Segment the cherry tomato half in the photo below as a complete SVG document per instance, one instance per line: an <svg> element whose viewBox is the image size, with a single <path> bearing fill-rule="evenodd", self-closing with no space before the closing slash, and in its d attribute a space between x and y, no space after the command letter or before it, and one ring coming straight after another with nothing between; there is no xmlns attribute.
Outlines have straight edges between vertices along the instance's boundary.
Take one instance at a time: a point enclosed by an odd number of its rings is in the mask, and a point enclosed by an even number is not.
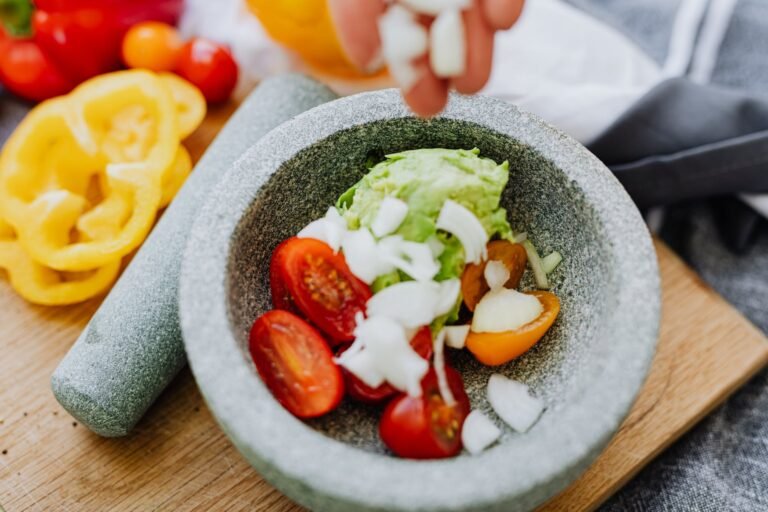
<svg viewBox="0 0 768 512"><path fill-rule="evenodd" d="M334 252L327 244L315 239L292 237L280 244L274 251L270 266L270 279L273 301L276 308L299 311L330 338L333 345L354 339L353 331L356 325L355 316L358 312L364 313L367 300L372 296L368 286L353 275L349 269L342 255Z"/></svg>
<svg viewBox="0 0 768 512"><path fill-rule="evenodd" d="M522 355L541 339L549 330L558 316L560 309L560 302L557 296L550 292L537 290L525 292L536 297L542 303L543 311L536 319L512 331L496 332L486 332L478 333L470 331L466 340L466 346L473 355L485 365L492 366L504 364Z"/></svg>
<svg viewBox="0 0 768 512"><path fill-rule="evenodd" d="M457 455L462 449L461 430L465 419L470 411L470 406L460 373L446 365L446 375L449 386L456 400L456 404L450 406L445 403L439 391L436 374L433 367L422 380L423 396L415 398L403 394L389 403L384 412L380 424L380 436L389 449L400 457L419 459L445 458Z"/></svg>
<svg viewBox="0 0 768 512"><path fill-rule="evenodd" d="M250 352L260 376L277 400L290 412L300 418L311 418L320 416L332 410L340 403L344 393L343 377L339 368L333 360L333 355L322 336L310 325L302 319L287 311L275 310L266 313L257 319L251 330L249 344Z"/></svg>
<svg viewBox="0 0 768 512"><path fill-rule="evenodd" d="M396 395L399 391L386 382L375 388L370 387L357 377L342 367L342 369L348 394L351 398L364 403L375 404L380 403ZM428 361L432 358L433 342L430 328L425 326L420 329L413 337L410 342L414 350L423 358ZM339 352L340 354L350 347L346 347Z"/></svg>
<svg viewBox="0 0 768 512"><path fill-rule="evenodd" d="M238 76L238 66L228 49L224 46L204 38L194 38L182 47L179 58L176 72L181 76L199 88L209 103L218 103L226 101L230 96L237 82Z"/></svg>
<svg viewBox="0 0 768 512"><path fill-rule="evenodd" d="M496 260L502 262L510 273L510 277L505 284L506 288L516 289L519 285L527 263L527 255L522 245L504 240L491 241L487 246L488 259L479 264L468 264L461 277L461 288L464 301L469 311L474 311L475 306L490 289L484 275L486 265L488 261Z"/></svg>
<svg viewBox="0 0 768 512"><path fill-rule="evenodd" d="M122 55L123 61L129 68L143 68L158 72L165 71L173 71L176 67L180 54L182 42L177 30L172 26L165 23L154 21L147 21L132 26L125 35L122 44Z"/></svg>

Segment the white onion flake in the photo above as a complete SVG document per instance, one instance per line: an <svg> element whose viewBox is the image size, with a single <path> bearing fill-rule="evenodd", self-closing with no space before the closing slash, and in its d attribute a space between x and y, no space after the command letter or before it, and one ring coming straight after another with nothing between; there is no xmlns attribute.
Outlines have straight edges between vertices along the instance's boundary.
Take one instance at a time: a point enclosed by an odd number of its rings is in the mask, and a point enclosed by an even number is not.
<svg viewBox="0 0 768 512"><path fill-rule="evenodd" d="M419 281L430 281L438 273L440 266L436 260L431 249L428 244L407 241L397 234L383 238L379 242L380 256L383 260L404 272L413 279Z"/></svg>
<svg viewBox="0 0 768 512"><path fill-rule="evenodd" d="M475 455L480 453L495 442L501 435L501 430L484 414L478 410L472 410L465 420L462 427L462 443L464 447L470 454Z"/></svg>
<svg viewBox="0 0 768 512"><path fill-rule="evenodd" d="M436 223L437 228L449 232L458 238L464 248L465 262L479 264L486 256L486 245L488 241L488 236L482 224L472 212L463 206L449 199L443 204Z"/></svg>
<svg viewBox="0 0 768 512"><path fill-rule="evenodd" d="M500 261L496 260L492 260L486 263L484 271L484 277L489 287L492 291L504 287L504 284L510 279L510 273L506 266Z"/></svg>
<svg viewBox="0 0 768 512"><path fill-rule="evenodd" d="M385 379L383 374L378 370L376 360L375 362L369 350L361 350L347 357L346 353L341 355L336 362L363 382L370 387L375 388L382 384Z"/></svg>
<svg viewBox="0 0 768 512"><path fill-rule="evenodd" d="M404 5L417 12L433 16L437 16L447 10L465 9L469 7L471 3L471 0L398 0Z"/></svg>
<svg viewBox="0 0 768 512"><path fill-rule="evenodd" d="M543 271L547 274L549 274L555 270L563 260L562 256L559 252L555 251L541 259L542 263Z"/></svg>
<svg viewBox="0 0 768 512"><path fill-rule="evenodd" d="M440 13L432 24L430 30L430 66L437 77L448 78L460 76L465 72L467 56L466 43L466 38L462 16L458 9L450 9Z"/></svg>
<svg viewBox="0 0 768 512"><path fill-rule="evenodd" d="M503 288L487 292L475 307L471 328L472 332L503 332L515 330L537 319L543 312L543 305L534 295L521 293L515 290Z"/></svg>
<svg viewBox="0 0 768 512"><path fill-rule="evenodd" d="M463 349L470 330L470 324L464 325L456 325L446 326L444 329L446 336L445 342L447 346L456 349Z"/></svg>
<svg viewBox="0 0 768 512"><path fill-rule="evenodd" d="M459 295L461 290L461 281L457 278L453 278L439 282L438 301L436 302L434 311L435 317L438 317L449 313L456 305L459 299Z"/></svg>
<svg viewBox="0 0 768 512"><path fill-rule="evenodd" d="M544 408L541 401L530 394L528 386L517 381L509 379L499 374L494 374L490 377L487 389L487 397L493 409L500 418L517 432L526 432L536 423Z"/></svg>
<svg viewBox="0 0 768 512"><path fill-rule="evenodd" d="M408 205L403 201L397 198L391 197L385 197L379 205L379 209L371 225L371 231L376 237L381 238L394 232L402 223L406 217L408 212Z"/></svg>
<svg viewBox="0 0 768 512"><path fill-rule="evenodd" d="M411 346L405 331L401 325L391 319L383 317L370 316L358 324L354 332L356 338L363 346L363 350L353 358L358 358L364 354L368 354L374 368L394 387L415 397L421 396L421 381L429 368L429 363L420 356ZM342 356L341 363L354 374L354 369L348 368Z"/></svg>
<svg viewBox="0 0 768 512"><path fill-rule="evenodd" d="M444 348L445 337L446 331L442 330L434 337L433 344L433 350L434 354L433 358L435 371L439 390L442 398L446 405L450 407L457 403L448 383L445 367Z"/></svg>
<svg viewBox="0 0 768 512"><path fill-rule="evenodd" d="M419 79L419 73L413 64L413 60L427 53L429 38L426 28L418 22L415 14L402 6L395 4L388 9L384 15L379 18L379 32L382 42L382 54L394 79L404 91L410 90Z"/></svg>
<svg viewBox="0 0 768 512"><path fill-rule="evenodd" d="M347 232L347 227L346 222L341 216L335 207L330 207L325 216L310 223L297 234L297 238L310 238L322 241L329 245L337 253Z"/></svg>
<svg viewBox="0 0 768 512"><path fill-rule="evenodd" d="M375 239L368 229L363 228L353 231L348 231L342 240L341 245L347 265L352 273L362 281L370 285L378 276L385 274L394 270L394 266L382 259Z"/></svg>
<svg viewBox="0 0 768 512"><path fill-rule="evenodd" d="M522 244L526 252L529 264L534 274L536 284L539 289L549 289L549 285L546 272L544 270L542 262L536 249L530 240L524 240Z"/></svg>
<svg viewBox="0 0 768 512"><path fill-rule="evenodd" d="M434 282L407 281L398 283L383 289L371 297L366 304L368 316L381 316L389 318L399 323L406 328L415 328L430 324L436 316L435 310L440 299L440 286Z"/></svg>

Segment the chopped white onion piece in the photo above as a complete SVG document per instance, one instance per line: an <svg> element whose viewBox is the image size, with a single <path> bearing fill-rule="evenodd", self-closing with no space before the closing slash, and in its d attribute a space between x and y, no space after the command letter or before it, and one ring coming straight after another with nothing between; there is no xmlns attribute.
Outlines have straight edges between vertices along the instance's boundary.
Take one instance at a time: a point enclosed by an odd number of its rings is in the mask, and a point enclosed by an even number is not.
<svg viewBox="0 0 768 512"><path fill-rule="evenodd" d="M435 337L433 341L434 364L439 390L445 404L451 407L457 403L448 383L445 369L444 346L446 333L442 329Z"/></svg>
<svg viewBox="0 0 768 512"><path fill-rule="evenodd" d="M421 381L430 366L411 346L402 326L389 318L373 316L369 317L357 325L354 333L357 339L361 340L364 350L354 357L359 358L361 354L368 354L375 368L392 386L413 396L421 396Z"/></svg>
<svg viewBox="0 0 768 512"><path fill-rule="evenodd" d="M481 452L494 443L501 435L501 430L484 414L478 410L474 410L465 418L462 428L462 443L464 447L470 454L475 455Z"/></svg>
<svg viewBox="0 0 768 512"><path fill-rule="evenodd" d="M469 7L471 2L470 0L400 0L400 2L415 11L421 13L433 16L437 16L448 9L464 9Z"/></svg>
<svg viewBox="0 0 768 512"><path fill-rule="evenodd" d="M447 346L456 349L463 349L470 330L470 325L466 324L464 325L457 325L447 326L443 329L446 334L446 339L445 341Z"/></svg>
<svg viewBox="0 0 768 512"><path fill-rule="evenodd" d="M515 330L539 317L543 311L543 307L540 301L533 295L521 293L515 290L505 288L501 288L494 291L489 291L476 306L472 321L471 328L472 332L502 332Z"/></svg>
<svg viewBox="0 0 768 512"><path fill-rule="evenodd" d="M337 253L347 232L347 226L346 222L341 216L335 207L330 207L325 216L310 223L297 234L297 238L311 238L319 240L328 244Z"/></svg>
<svg viewBox="0 0 768 512"><path fill-rule="evenodd" d="M338 364L346 369L370 387L375 388L384 383L384 376L377 367L377 363L373 359L371 351L367 350L362 350L345 358L346 353L341 356L337 361Z"/></svg>
<svg viewBox="0 0 768 512"><path fill-rule="evenodd" d="M545 273L549 274L555 270L559 265L563 259L562 255L558 252L554 251L542 259L542 266Z"/></svg>
<svg viewBox="0 0 768 512"><path fill-rule="evenodd" d="M507 378L499 374L494 374L490 377L487 389L488 400L496 413L502 420L515 430L519 432L526 432L536 423L543 410L543 403L538 399L530 395L528 386L524 384Z"/></svg>
<svg viewBox="0 0 768 512"><path fill-rule="evenodd" d="M514 237L514 242L517 243L521 243L527 240L527 232L521 232Z"/></svg>
<svg viewBox="0 0 768 512"><path fill-rule="evenodd" d="M408 91L419 80L419 74L412 63L414 59L425 54L428 48L428 33L426 28L418 22L415 14L401 5L395 4L388 9L384 15L379 18L379 32L382 42L382 54L394 79L404 91Z"/></svg>
<svg viewBox="0 0 768 512"><path fill-rule="evenodd" d="M510 277L510 272L504 264L503 262L497 260L487 261L484 271L484 276L488 285L491 290L496 290L503 287Z"/></svg>
<svg viewBox="0 0 768 512"><path fill-rule="evenodd" d="M439 317L448 313L455 307L458 301L461 288L461 282L457 277L437 283L439 285L438 300L435 306L435 317Z"/></svg>
<svg viewBox="0 0 768 512"><path fill-rule="evenodd" d="M537 251L530 240L525 240L522 244L526 251L528 261L534 274L535 281L538 288L543 289L549 289L549 285L546 273L543 268L542 262Z"/></svg>
<svg viewBox="0 0 768 512"><path fill-rule="evenodd" d="M379 275L385 274L394 270L394 266L382 259L376 241L368 229L364 228L347 232L342 241L341 245L347 265L352 273L361 280L367 284L371 284Z"/></svg>
<svg viewBox="0 0 768 512"><path fill-rule="evenodd" d="M432 253L435 258L439 257L443 252L445 248L444 244L435 236L432 236L427 239L425 243L429 246Z"/></svg>
<svg viewBox="0 0 768 512"><path fill-rule="evenodd" d="M488 236L482 224L472 212L463 206L449 199L445 201L439 214L436 227L446 231L457 237L463 246L465 254L465 262L479 264L486 256L486 245L488 241Z"/></svg>
<svg viewBox="0 0 768 512"><path fill-rule="evenodd" d="M380 238L390 234L397 230L407 216L408 210L408 205L403 201L397 198L391 197L387 197L382 200L377 213L371 225L371 231L376 237Z"/></svg>
<svg viewBox="0 0 768 512"><path fill-rule="evenodd" d="M418 243L404 240L400 235L393 235L380 240L379 245L381 258L388 263L401 270L415 280L420 281L431 281L434 276L438 273L440 267L438 263L435 259L431 250L426 243Z"/></svg>
<svg viewBox="0 0 768 512"><path fill-rule="evenodd" d="M374 295L367 301L367 311L369 316L381 316L389 318L399 323L406 328L415 328L430 324L436 316L436 308L441 299L440 295L441 287L436 283L432 281L421 282L417 281L407 281L398 283L385 288Z"/></svg>
<svg viewBox="0 0 768 512"><path fill-rule="evenodd" d="M458 9L443 10L431 25L430 32L430 66L437 77L446 78L461 76L466 68L466 36L462 16Z"/></svg>

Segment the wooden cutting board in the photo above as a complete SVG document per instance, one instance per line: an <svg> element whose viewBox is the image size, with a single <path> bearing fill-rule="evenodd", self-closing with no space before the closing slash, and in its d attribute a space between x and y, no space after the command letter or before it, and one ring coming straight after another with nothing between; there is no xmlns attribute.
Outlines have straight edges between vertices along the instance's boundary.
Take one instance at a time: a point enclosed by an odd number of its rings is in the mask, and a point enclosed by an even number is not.
<svg viewBox="0 0 768 512"><path fill-rule="evenodd" d="M301 510L254 472L217 427L187 369L179 375L129 437L121 439L102 439L76 423L56 402L49 389L49 377L98 306L98 299L74 307L48 308L31 306L16 296L2 276L0 280L0 508L10 512L37 511L178 511ZM656 242L663 285L663 319L658 350L648 380L631 413L605 452L576 483L541 509L555 511L593 510L656 456L768 362L768 339L687 268L664 244ZM234 108L230 105L211 112L205 124L186 142L196 160Z"/></svg>

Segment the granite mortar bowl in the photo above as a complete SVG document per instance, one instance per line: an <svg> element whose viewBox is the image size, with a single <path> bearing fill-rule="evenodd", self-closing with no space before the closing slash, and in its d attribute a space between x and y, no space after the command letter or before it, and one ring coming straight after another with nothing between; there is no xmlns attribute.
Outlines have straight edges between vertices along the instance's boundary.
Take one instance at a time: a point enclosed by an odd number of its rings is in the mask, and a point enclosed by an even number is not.
<svg viewBox="0 0 768 512"><path fill-rule="evenodd" d="M643 382L654 352L659 322L659 280L654 248L641 217L623 188L601 162L573 139L509 104L489 98L453 96L446 111L439 118L424 120L411 117L395 90L361 94L319 106L276 128L248 150L214 189L194 227L183 264L180 300L185 347L197 382L220 425L257 471L292 499L312 509L340 511L530 510L566 487L587 468L619 428ZM483 156L510 163L510 180L502 200L515 231L526 231L542 253L558 249L566 259L552 275L553 288L562 300L562 312L553 330L525 356L499 368L482 367L467 354L451 351L450 359L462 373L474 408L490 411L484 392L489 375L496 371L527 383L546 404L544 415L530 431L520 435L506 428L500 441L481 455L431 461L402 460L388 454L376 436L379 410L347 402L325 418L306 423L293 417L275 401L260 379L247 351L248 332L255 318L272 308L267 274L270 255L276 245L325 212L337 197L364 174L367 163L401 150L432 147L479 148Z"/></svg>

